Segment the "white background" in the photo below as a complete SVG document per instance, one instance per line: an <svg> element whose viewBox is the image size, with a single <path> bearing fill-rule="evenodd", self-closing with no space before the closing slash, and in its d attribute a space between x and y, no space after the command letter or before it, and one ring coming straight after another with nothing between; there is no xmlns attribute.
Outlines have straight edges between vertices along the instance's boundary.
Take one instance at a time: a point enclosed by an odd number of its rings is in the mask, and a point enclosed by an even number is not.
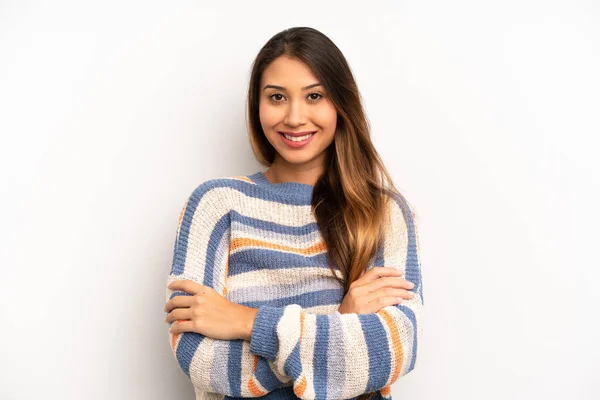
<svg viewBox="0 0 600 400"><path fill-rule="evenodd" d="M600 362L598 225L599 180L600 4L596 1L310 1L299 2L101 1L0 1L0 267L0 399L193 399L193 389L171 353L163 308L177 221L184 200L199 183L214 177L248 174L262 169L251 154L245 126L244 108L251 61L273 34L292 26L312 26L329 36L345 54L355 74L373 129L373 139L396 183L419 213L426 320L416 369L393 384L394 399L598 399Z"/></svg>

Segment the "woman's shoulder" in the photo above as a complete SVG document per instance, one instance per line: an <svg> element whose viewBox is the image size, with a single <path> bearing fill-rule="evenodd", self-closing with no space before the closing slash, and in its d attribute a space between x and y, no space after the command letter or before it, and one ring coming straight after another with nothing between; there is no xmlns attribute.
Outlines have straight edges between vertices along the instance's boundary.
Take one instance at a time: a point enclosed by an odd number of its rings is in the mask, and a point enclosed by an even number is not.
<svg viewBox="0 0 600 400"><path fill-rule="evenodd" d="M386 194L387 205L400 211L405 217L409 217L413 219L417 218L417 214L413 204L410 203L405 195L396 190L388 190L384 193Z"/></svg>
<svg viewBox="0 0 600 400"><path fill-rule="evenodd" d="M226 176L220 176L207 179L195 185L188 197L187 202L191 202L197 204L201 202L212 205L219 208L231 206L242 193L246 192L249 185L254 185L254 182L246 176L242 175L228 175Z"/></svg>
<svg viewBox="0 0 600 400"><path fill-rule="evenodd" d="M195 184L188 194L186 201L187 204L192 204L197 205L201 203L207 206L216 207L221 207L230 203L228 199L231 195L230 190L233 182L230 177L213 177Z"/></svg>

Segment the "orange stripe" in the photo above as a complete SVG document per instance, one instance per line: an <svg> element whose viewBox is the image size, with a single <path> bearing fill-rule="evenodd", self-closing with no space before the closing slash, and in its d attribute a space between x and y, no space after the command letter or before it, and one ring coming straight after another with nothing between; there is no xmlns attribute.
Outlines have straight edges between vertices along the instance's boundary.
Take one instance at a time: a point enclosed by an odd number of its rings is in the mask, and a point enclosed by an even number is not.
<svg viewBox="0 0 600 400"><path fill-rule="evenodd" d="M382 396L388 398L391 393L391 386L387 386L381 389L380 388L380 393Z"/></svg>
<svg viewBox="0 0 600 400"><path fill-rule="evenodd" d="M294 393L295 393L297 397L301 398L303 395L306 389L307 383L306 378L303 374L302 377L297 385L294 385Z"/></svg>
<svg viewBox="0 0 600 400"><path fill-rule="evenodd" d="M385 309L382 309L376 313L382 317L391 333L392 345L395 356L395 362L394 369L389 385L395 382L399 376L401 368L404 358L404 354L398 328L394 322L392 315Z"/></svg>
<svg viewBox="0 0 600 400"><path fill-rule="evenodd" d="M301 311L300 316L300 344L301 346L301 341L302 337L304 322L304 316L305 318L304 312Z"/></svg>
<svg viewBox="0 0 600 400"><path fill-rule="evenodd" d="M307 248L302 248L279 245L275 243L249 238L236 238L231 240L230 245L230 251L246 247L259 247L272 249L282 251L292 252L303 255L311 255L323 252L327 250L327 247L324 241L322 241L314 245Z"/></svg>
<svg viewBox="0 0 600 400"><path fill-rule="evenodd" d="M253 369L253 375L251 376L247 386L249 391L256 397L259 397L267 394L269 392L266 392L260 389L256 383L255 380L254 372L256 371L258 364L259 360L259 356L255 355L254 354Z"/></svg>
<svg viewBox="0 0 600 400"><path fill-rule="evenodd" d="M184 214L185 211L187 206L188 200L186 200L186 201L182 209L181 209L178 221L177 231L179 232L181 225Z"/></svg>
<svg viewBox="0 0 600 400"><path fill-rule="evenodd" d="M222 296L226 296L228 292L227 283L228 275L229 259L229 255L226 259L224 277L223 281L223 285Z"/></svg>
<svg viewBox="0 0 600 400"><path fill-rule="evenodd" d="M259 388L255 382L255 380L254 376L251 376L247 386L248 390L256 397L259 397L267 394L269 392L264 391Z"/></svg>
<svg viewBox="0 0 600 400"><path fill-rule="evenodd" d="M177 340L178 336L179 338L180 333L175 333L177 334L171 334L171 347L173 351L175 351Z"/></svg>
<svg viewBox="0 0 600 400"><path fill-rule="evenodd" d="M230 179L235 179L240 180L251 183L255 184L256 183L247 177L245 176L231 176Z"/></svg>
<svg viewBox="0 0 600 400"><path fill-rule="evenodd" d="M302 397L306 389L307 383L306 378L303 374L302 377L297 385L294 386L294 393L295 393L297 397ZM301 348L301 342L303 334L304 322L305 315L303 311L301 311L300 314L300 330L299 345Z"/></svg>

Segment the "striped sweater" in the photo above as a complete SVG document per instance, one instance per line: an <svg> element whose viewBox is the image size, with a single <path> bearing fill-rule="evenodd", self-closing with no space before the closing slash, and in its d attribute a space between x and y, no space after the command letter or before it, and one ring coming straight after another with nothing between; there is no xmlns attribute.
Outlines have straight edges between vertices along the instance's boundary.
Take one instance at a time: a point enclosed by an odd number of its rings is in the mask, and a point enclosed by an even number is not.
<svg viewBox="0 0 600 400"><path fill-rule="evenodd" d="M215 178L200 184L185 202L177 226L172 266L166 284L175 280L188 279L213 288L230 301L258 309L250 340L218 340L193 332L169 333L170 344L177 362L193 384L197 399L226 399L256 397L267 399L353 399L362 393L377 392L373 399L391 399L390 385L415 367L417 347L422 330L423 300L418 234L414 214L402 196L394 197L388 215L392 218L382 244L368 269L378 265L405 269L405 279L414 283L414 297L373 314L338 313L344 290L328 266L327 249L310 208L313 186L296 182L270 183L262 171L250 175ZM166 298L189 294L167 288ZM336 275L343 277L336 266Z"/></svg>

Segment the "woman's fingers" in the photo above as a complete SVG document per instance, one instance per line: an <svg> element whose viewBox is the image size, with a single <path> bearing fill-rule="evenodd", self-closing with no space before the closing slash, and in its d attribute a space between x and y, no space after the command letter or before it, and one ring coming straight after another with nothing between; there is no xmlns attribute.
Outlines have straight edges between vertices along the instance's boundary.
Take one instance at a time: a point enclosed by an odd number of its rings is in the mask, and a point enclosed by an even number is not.
<svg viewBox="0 0 600 400"><path fill-rule="evenodd" d="M168 323L172 322L178 319L191 319L191 307L195 301L194 296L175 296L166 303L164 311L168 313L165 319L165 322Z"/></svg>
<svg viewBox="0 0 600 400"><path fill-rule="evenodd" d="M404 271L401 269L389 267L372 267L364 276L367 282L368 283L376 280L383 277L398 277L404 275Z"/></svg>
<svg viewBox="0 0 600 400"><path fill-rule="evenodd" d="M166 302L165 307L164 309L167 313L176 308L187 307L191 307L191 306L194 302L195 301L194 296L190 296L182 295L180 296L176 296Z"/></svg>
<svg viewBox="0 0 600 400"><path fill-rule="evenodd" d="M400 277L404 275L404 270L396 268L388 267L374 267L365 273L364 270L358 279L351 284L350 288L356 287L360 287L368 284L384 277Z"/></svg>
<svg viewBox="0 0 600 400"><path fill-rule="evenodd" d="M385 296L376 298L372 301L363 306L363 311L360 313L376 313L383 308L392 305L398 305L402 300L395 296Z"/></svg>
<svg viewBox="0 0 600 400"><path fill-rule="evenodd" d="M403 277L384 277L374 281L368 284L369 291L377 290L383 287L389 287L410 290L414 288L414 284L408 281Z"/></svg>
<svg viewBox="0 0 600 400"><path fill-rule="evenodd" d="M172 326L169 330L169 332L173 334L177 334L185 332L194 332L194 325L192 321L184 321L182 320Z"/></svg>
<svg viewBox="0 0 600 400"><path fill-rule="evenodd" d="M377 300L378 298L393 297L397 298L399 297L406 300L410 300L414 297L413 293L404 289L401 289L389 287L384 287L377 290L371 292L366 295L365 296L366 301L370 303L371 302Z"/></svg>
<svg viewBox="0 0 600 400"><path fill-rule="evenodd" d="M169 313L165 319L165 323L170 323L177 320L190 320L192 317L192 312L190 308L177 308Z"/></svg>
<svg viewBox="0 0 600 400"><path fill-rule="evenodd" d="M389 287L383 287L364 295L368 303L362 307L362 313L375 313L385 307L392 305L396 305L400 303L404 300L410 300L414 297L414 293L408 290Z"/></svg>

